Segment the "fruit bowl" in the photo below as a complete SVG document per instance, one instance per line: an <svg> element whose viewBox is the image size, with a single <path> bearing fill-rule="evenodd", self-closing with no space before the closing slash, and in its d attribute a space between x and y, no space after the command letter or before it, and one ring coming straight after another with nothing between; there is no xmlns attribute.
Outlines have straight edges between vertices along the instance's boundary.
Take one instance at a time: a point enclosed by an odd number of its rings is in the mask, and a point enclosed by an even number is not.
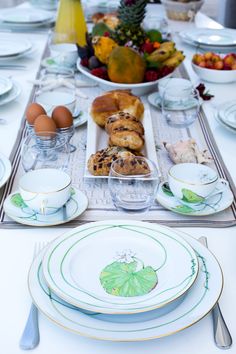
<svg viewBox="0 0 236 354"><path fill-rule="evenodd" d="M236 80L236 70L220 70L212 69L201 67L197 65L192 62L192 67L196 74L203 80L208 82L217 83L223 83L223 84L235 82Z"/></svg>
<svg viewBox="0 0 236 354"><path fill-rule="evenodd" d="M131 90L134 95L141 96L149 93L155 90L157 90L157 86L158 82L165 78L171 77L173 75L174 71L162 78L154 81L135 84L125 84L108 81L93 75L90 72L90 70L84 67L80 64L80 59L78 59L77 63L77 67L79 71L87 77L98 83L99 86L105 90L125 89L130 90Z"/></svg>

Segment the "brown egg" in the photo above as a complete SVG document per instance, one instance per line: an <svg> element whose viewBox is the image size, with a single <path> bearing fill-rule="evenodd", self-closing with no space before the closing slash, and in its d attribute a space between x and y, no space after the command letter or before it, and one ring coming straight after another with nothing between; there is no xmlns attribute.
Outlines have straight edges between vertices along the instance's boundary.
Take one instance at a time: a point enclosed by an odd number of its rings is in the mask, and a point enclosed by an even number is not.
<svg viewBox="0 0 236 354"><path fill-rule="evenodd" d="M37 136L53 136L56 131L57 128L55 123L49 116L45 115L41 115L37 117L34 123L34 130Z"/></svg>
<svg viewBox="0 0 236 354"><path fill-rule="evenodd" d="M71 127L73 124L73 118L72 114L68 108L64 106L59 106L55 107L52 113L52 118L54 121L58 129L59 128L64 128Z"/></svg>
<svg viewBox="0 0 236 354"><path fill-rule="evenodd" d="M46 111L45 110L40 104L36 103L32 103L27 107L26 112L26 118L27 122L31 125L34 125L34 123L37 117L41 115L46 115Z"/></svg>

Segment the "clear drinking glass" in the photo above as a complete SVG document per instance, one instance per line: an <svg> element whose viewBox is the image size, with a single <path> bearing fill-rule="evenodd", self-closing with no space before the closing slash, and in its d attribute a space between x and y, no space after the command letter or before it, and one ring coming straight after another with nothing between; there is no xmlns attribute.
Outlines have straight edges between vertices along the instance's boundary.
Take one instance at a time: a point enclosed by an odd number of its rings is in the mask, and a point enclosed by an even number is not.
<svg viewBox="0 0 236 354"><path fill-rule="evenodd" d="M190 125L197 119L199 112L200 106L198 90L189 87L185 88L176 86L171 86L171 87L167 85L163 93L162 98L162 114L165 118L168 125L177 128L182 128L186 127Z"/></svg>
<svg viewBox="0 0 236 354"><path fill-rule="evenodd" d="M29 134L23 142L22 146L21 153L22 164L25 172L37 169L46 168L53 168L62 170L66 172L68 168L69 162L70 150L68 140L66 137L58 133L52 132L45 132L38 136L35 133Z"/></svg>
<svg viewBox="0 0 236 354"><path fill-rule="evenodd" d="M159 183L159 174L156 165L151 161L146 158L137 156L129 156L131 157L120 158L114 161L111 166L108 182L110 193L114 204L118 210L129 212L143 212L148 211L153 204Z"/></svg>

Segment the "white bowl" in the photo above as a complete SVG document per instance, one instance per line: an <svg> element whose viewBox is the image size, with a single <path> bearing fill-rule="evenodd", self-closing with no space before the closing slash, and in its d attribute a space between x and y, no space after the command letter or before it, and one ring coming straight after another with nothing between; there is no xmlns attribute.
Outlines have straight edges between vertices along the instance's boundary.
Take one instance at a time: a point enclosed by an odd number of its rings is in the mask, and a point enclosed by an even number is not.
<svg viewBox="0 0 236 354"><path fill-rule="evenodd" d="M61 106L61 105L66 107L70 110L73 115L74 113L75 108L76 104L76 98L74 94L75 93L71 93L59 91L48 91L40 94L36 99L37 103L41 104L44 108L49 116L51 114L53 110L56 106Z"/></svg>
<svg viewBox="0 0 236 354"><path fill-rule="evenodd" d="M224 83L222 84L234 82L236 81L236 70L217 70L213 69L203 68L197 65L192 62L192 67L193 69L199 77L205 81L211 82L214 83Z"/></svg>
<svg viewBox="0 0 236 354"><path fill-rule="evenodd" d="M141 96L149 93L153 91L157 90L157 85L159 81L163 79L164 78L154 81L135 84L127 84L117 83L105 80L95 76L90 73L89 69L86 68L81 65L80 64L80 59L78 59L77 63L77 67L79 71L89 78L97 82L99 86L103 88L105 90L114 90L116 89L131 90L134 95ZM165 78L169 77L173 74L174 70L172 73L168 74Z"/></svg>

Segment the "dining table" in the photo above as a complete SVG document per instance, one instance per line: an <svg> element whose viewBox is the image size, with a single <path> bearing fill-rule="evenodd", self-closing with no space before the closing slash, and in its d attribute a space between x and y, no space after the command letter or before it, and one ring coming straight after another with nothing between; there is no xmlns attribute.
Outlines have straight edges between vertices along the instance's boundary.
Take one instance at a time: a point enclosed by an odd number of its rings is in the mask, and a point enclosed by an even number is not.
<svg viewBox="0 0 236 354"><path fill-rule="evenodd" d="M0 302L0 352L4 354L17 354L23 352L19 347L19 342L28 314L32 300L29 293L27 283L28 273L32 260L34 246L36 242L48 243L70 229L67 225L42 228L32 227L23 228L17 227L4 227L0 226L0 277L1 281ZM40 343L33 351L39 354L62 354L66 353L73 354L118 354L122 353L131 354L152 354L156 353L167 354L173 353L182 354L213 354L221 352L214 343L212 314L210 313L192 326L172 335L153 340L133 342L119 342L105 341L87 338L65 330L49 320L39 312ZM40 68L40 64L50 35L50 29L23 33L11 30L0 29L0 35L10 36L14 35L15 39L27 38L34 44L35 50L26 58L21 58L20 63L25 67L21 71L13 68L1 69L1 73L10 76L20 84L22 89L21 94L14 102L0 107L0 118L6 119L6 124L0 124L0 152L11 160L15 143L18 138L22 128L22 121L27 104L32 99L33 81L36 78ZM219 301L223 315L234 341L236 337L236 320L234 303L236 298L236 226L225 227L203 226L192 226L187 223L178 229L197 239L203 236L207 237L209 248L218 260L223 271L224 281L223 291ZM205 83L208 91L215 96L212 100L202 103L205 115L220 153L233 181L236 182L236 135L222 127L215 118L216 107L226 101L235 99L236 83L224 84ZM189 31L195 28L204 28L221 29L221 25L199 11L194 20L189 22L168 20L168 27L178 48L184 51L185 55L184 65L192 82L197 85L200 81L191 67L191 60L196 48L182 42L179 36L180 31ZM149 4L146 17L156 15L162 17L166 15L162 4ZM19 6L27 11L30 6L27 2ZM236 352L235 344L227 351L232 354ZM137 216L137 220L142 220L141 214ZM100 220L104 219L100 215Z"/></svg>

